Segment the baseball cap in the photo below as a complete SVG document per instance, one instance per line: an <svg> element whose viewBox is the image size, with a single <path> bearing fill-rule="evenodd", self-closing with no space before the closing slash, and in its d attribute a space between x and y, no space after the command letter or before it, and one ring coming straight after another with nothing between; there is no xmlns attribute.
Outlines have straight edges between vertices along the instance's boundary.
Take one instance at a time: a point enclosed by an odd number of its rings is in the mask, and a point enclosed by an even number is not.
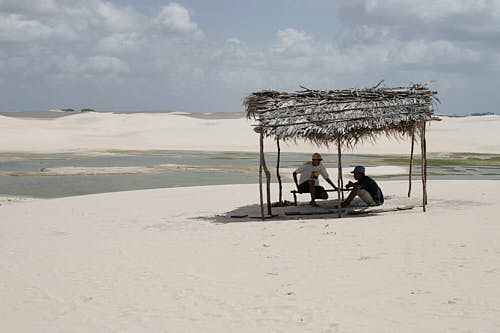
<svg viewBox="0 0 500 333"><path fill-rule="evenodd" d="M320 154L318 153L314 153L312 156L312 160L322 160L322 158Z"/></svg>
<svg viewBox="0 0 500 333"><path fill-rule="evenodd" d="M365 174L365 167L363 166L359 166L359 165L355 167L353 171L350 172L352 173L358 173Z"/></svg>

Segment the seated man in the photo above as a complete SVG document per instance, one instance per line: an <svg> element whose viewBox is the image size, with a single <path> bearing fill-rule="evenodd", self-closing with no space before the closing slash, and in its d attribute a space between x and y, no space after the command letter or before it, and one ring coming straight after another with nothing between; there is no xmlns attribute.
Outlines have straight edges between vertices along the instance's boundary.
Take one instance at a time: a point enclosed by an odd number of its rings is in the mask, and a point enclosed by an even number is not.
<svg viewBox="0 0 500 333"><path fill-rule="evenodd" d="M371 178L365 175L365 168L362 166L356 166L352 172L357 182L353 183L354 182L349 181L345 188L353 188L346 200L342 203L342 207L347 207L356 196L356 195L360 197L364 202L371 206L383 205L384 199L383 194L380 188L375 181Z"/></svg>
<svg viewBox="0 0 500 333"><path fill-rule="evenodd" d="M328 194L322 186L319 186L319 181L318 176L321 174L324 179L336 190L337 188L330 179L325 167L321 163L322 159L320 154L314 153L312 156L312 162L307 162L298 168L293 172L293 178L296 185L299 193L311 193L311 200L310 204L314 207L318 206L316 203L315 199L328 199ZM297 173L301 174L300 175L300 182L297 182Z"/></svg>

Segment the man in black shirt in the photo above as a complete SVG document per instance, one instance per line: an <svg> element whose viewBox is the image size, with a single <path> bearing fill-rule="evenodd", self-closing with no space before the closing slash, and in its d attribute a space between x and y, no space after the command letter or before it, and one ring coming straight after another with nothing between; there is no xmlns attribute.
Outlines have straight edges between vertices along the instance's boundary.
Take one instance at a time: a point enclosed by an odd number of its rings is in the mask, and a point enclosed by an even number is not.
<svg viewBox="0 0 500 333"><path fill-rule="evenodd" d="M365 168L362 166L356 166L352 172L357 182L354 183L350 181L346 186L346 188L353 188L346 200L342 203L342 207L347 207L350 203L357 195L366 203L371 206L375 206L382 205L384 201L383 193L380 188L377 184L372 178L365 175Z"/></svg>

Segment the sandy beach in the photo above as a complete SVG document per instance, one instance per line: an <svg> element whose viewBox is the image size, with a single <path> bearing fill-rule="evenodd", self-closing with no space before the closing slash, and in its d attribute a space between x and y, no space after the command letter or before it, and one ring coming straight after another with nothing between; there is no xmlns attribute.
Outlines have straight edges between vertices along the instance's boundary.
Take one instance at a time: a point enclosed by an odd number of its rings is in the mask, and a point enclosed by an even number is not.
<svg viewBox="0 0 500 333"><path fill-rule="evenodd" d="M420 184L415 182L412 198L407 198L407 183L403 181L381 181L386 199L383 209L414 205L412 210L365 215L346 215L337 219L335 200L328 200L315 210L307 205L308 197L302 196L300 206L280 208L276 219L263 221L252 217L259 215L257 184L204 186L109 193L44 200L5 197L0 198L0 331L7 332L479 332L500 332L500 247L498 240L499 180L429 180L429 210L423 214L421 207ZM176 114L138 114L87 113L51 119L24 119L0 116L0 152L73 152L105 154L112 150L155 150L257 151L257 136L246 119L203 119ZM429 152L467 152L491 154L500 152L500 116L446 118L430 126L428 137ZM357 147L355 153L384 154L408 154L409 143L382 140L375 147L368 143ZM304 143L285 145L284 152L329 152ZM288 216L285 211L317 212L315 215ZM284 199L291 200L290 183L285 183ZM268 142L267 151L274 151L274 142ZM277 189L272 187L273 201L277 201ZM70 169L65 171L79 174L82 170ZM230 216L249 215L243 219Z"/></svg>
<svg viewBox="0 0 500 333"><path fill-rule="evenodd" d="M274 221L230 219L231 211L255 210L257 185L231 185L152 190L114 193L21 203L0 207L0 256L2 277L0 287L1 330L7 332L285 332L497 332L500 328L500 275L500 247L497 240L500 229L496 213L500 207L498 200L499 181L435 181L430 183L428 212L424 213L419 208L370 216L348 216L341 219L325 215L312 218L284 217ZM418 186L412 199L406 198L406 182L384 182L382 186L388 198L385 207L419 202Z"/></svg>

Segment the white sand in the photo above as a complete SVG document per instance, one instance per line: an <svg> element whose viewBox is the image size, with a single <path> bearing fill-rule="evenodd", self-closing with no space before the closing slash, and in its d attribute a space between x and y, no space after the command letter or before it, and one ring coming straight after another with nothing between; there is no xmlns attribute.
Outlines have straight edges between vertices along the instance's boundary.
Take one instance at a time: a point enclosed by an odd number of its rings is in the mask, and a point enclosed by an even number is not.
<svg viewBox="0 0 500 333"><path fill-rule="evenodd" d="M257 185L232 185L136 191L37 201L0 207L0 332L428 332L500 332L500 264L499 181L431 181L428 213L418 208L411 211L386 213L382 215L337 219L332 216L322 216L318 219L289 219L262 222L215 217L216 214L253 209L244 206L257 202ZM387 197L385 207L418 202L418 193L410 200L405 198L406 182L383 182L382 186Z"/></svg>
<svg viewBox="0 0 500 333"><path fill-rule="evenodd" d="M335 214L311 216L307 218L289 217L263 222L247 218L239 219L215 215L258 214L256 185L230 185L122 192L48 200L0 197L0 332L387 332L500 332L500 245L499 241L500 181L430 181L428 213L422 213L420 208L371 216L351 216L338 220ZM179 114L109 114L92 112L54 119L19 119L0 116L0 152L112 154L109 150L154 150L258 151L258 138L246 119L198 119ZM447 154L453 152L500 153L500 116L446 118L441 122L433 122L428 132L428 152ZM70 167L47 169L41 173L63 175L160 172L164 169L187 167L180 165L161 165L152 167L116 167L94 168ZM419 203L420 184L414 184L415 193L412 199L406 198L406 182L383 182L382 187L387 198L385 208ZM382 140L375 145L361 145L353 152L361 154L408 154L410 143ZM308 144L282 146L285 152L335 152L335 149L318 149ZM367 170L373 175L405 173L405 167L378 167ZM306 205L276 209L275 212L314 210ZM316 210L322 212L335 208L335 201L329 201ZM290 200L290 184L285 184L285 199ZM266 151L275 151L274 142L267 142ZM16 160L17 156L3 155L2 161Z"/></svg>
<svg viewBox="0 0 500 333"><path fill-rule="evenodd" d="M89 112L70 116L52 119L22 119L0 116L0 152L94 152L112 150L147 150L160 149L183 150L233 151L258 151L258 135L253 132L250 121L243 118L237 119L198 119L177 113L165 114L118 114ZM484 116L480 117L451 118L444 117L442 122L432 122L428 132L428 152L440 152L444 153L455 152L500 153L500 116ZM383 137L374 146L370 142L359 146L354 150L347 153L370 154L408 154L410 149L409 141L400 142ZM336 149L316 148L309 143L282 145L283 152L336 152ZM267 139L266 151L276 151L275 143ZM417 144L416 152L420 151Z"/></svg>

